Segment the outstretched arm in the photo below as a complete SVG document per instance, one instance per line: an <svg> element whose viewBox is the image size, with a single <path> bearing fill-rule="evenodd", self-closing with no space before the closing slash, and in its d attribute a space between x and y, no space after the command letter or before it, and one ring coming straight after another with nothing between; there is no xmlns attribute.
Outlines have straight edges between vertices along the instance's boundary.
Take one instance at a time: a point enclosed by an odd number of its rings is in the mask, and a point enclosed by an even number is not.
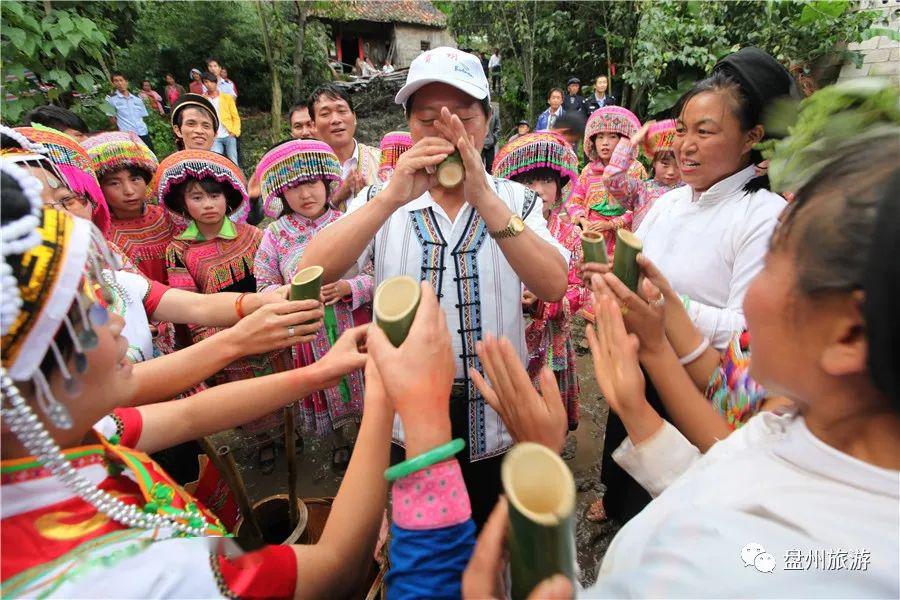
<svg viewBox="0 0 900 600"><path fill-rule="evenodd" d="M137 391L130 404L134 406L169 400L219 371L238 358L284 348L313 339L321 324L323 312L318 302L307 300L270 304L242 320L232 328L219 332L184 349L151 360L136 364L134 375L138 383ZM290 336L289 327L293 327L294 336Z"/></svg>
<svg viewBox="0 0 900 600"><path fill-rule="evenodd" d="M347 331L323 359L307 367L261 377L220 385L183 399L146 405L139 408L143 425L136 448L149 453L246 423L282 407L317 390L337 383L342 376L363 366L365 357L357 351L357 345L365 334L364 328L360 327Z"/></svg>
<svg viewBox="0 0 900 600"><path fill-rule="evenodd" d="M359 591L373 559L373 553L384 515L387 493L387 483L382 475L389 464L390 440L393 418L393 410L382 385L380 377L370 358L366 366L366 389L364 414L353 454L320 540L316 545L293 545L298 570L295 598L360 597Z"/></svg>

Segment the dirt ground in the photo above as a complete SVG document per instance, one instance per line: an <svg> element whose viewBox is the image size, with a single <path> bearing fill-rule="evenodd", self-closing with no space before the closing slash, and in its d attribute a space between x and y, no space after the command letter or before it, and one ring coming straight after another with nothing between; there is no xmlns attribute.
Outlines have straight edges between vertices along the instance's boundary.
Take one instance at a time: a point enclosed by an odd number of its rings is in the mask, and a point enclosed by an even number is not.
<svg viewBox="0 0 900 600"><path fill-rule="evenodd" d="M581 418L578 429L570 434L563 452L563 457L573 472L578 492L576 537L581 584L588 585L595 581L597 568L612 538L619 528L615 522L593 523L585 519L585 512L601 491L599 476L600 466L600 453L603 445L608 406L602 398L593 376L589 353L582 346L581 333L574 342L579 351L577 363L580 386ZM216 445L228 444L232 449L252 501L274 494L285 493L287 488L287 469L283 451L278 451L276 470L267 476L258 469L255 462L255 439L239 430L231 430L215 436ZM331 466L331 447L328 441L307 439L300 460L299 494L303 497L335 496L342 478ZM579 317L572 331L583 332L585 324Z"/></svg>

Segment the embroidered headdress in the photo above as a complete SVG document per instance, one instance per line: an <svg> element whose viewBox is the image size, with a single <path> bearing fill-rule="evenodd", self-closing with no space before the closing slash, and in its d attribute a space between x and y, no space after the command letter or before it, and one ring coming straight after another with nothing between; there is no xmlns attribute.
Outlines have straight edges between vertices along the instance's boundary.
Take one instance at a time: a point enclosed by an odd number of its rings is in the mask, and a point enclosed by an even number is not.
<svg viewBox="0 0 900 600"><path fill-rule="evenodd" d="M410 149L413 144L410 133L401 131L396 131L386 134L382 139L379 147L380 153L379 175L383 171L390 169L391 171L395 168L400 155Z"/></svg>
<svg viewBox="0 0 900 600"><path fill-rule="evenodd" d="M648 129L647 133L642 143L642 147L645 154L652 160L658 152L665 151L672 151L675 134L676 123L674 119L668 119L653 123Z"/></svg>
<svg viewBox="0 0 900 600"><path fill-rule="evenodd" d="M148 182L158 168L158 161L155 155L134 132L117 131L98 134L87 138L83 143L93 163L94 169L99 180L109 173L131 167L140 169L146 173Z"/></svg>
<svg viewBox="0 0 900 600"><path fill-rule="evenodd" d="M175 187L189 179L201 180L211 178L225 184L226 188L227 213L232 221L245 222L249 209L249 199L243 174L237 166L224 156L210 151L200 150L183 150L167 156L159 166L150 184L152 194L159 202L175 214L180 214L174 206L175 200L172 194Z"/></svg>
<svg viewBox="0 0 900 600"><path fill-rule="evenodd" d="M578 178L578 159L571 147L562 137L552 132L544 131L522 135L504 146L498 154L493 163L493 174L497 177L510 179L517 175L539 168L549 168L559 173L562 186Z"/></svg>
<svg viewBox="0 0 900 600"><path fill-rule="evenodd" d="M92 203L92 220L101 232L106 232L110 223L109 210L95 173L91 158L79 142L67 134L39 124L32 127L15 128L31 142L41 144L47 151L46 156L54 163L67 186L72 192L85 196Z"/></svg>
<svg viewBox="0 0 900 600"><path fill-rule="evenodd" d="M587 121L584 139L584 153L592 161L599 160L594 145L594 139L599 132L614 132L629 138L632 138L641 126L639 119L629 110L618 106L606 106L595 111Z"/></svg>
<svg viewBox="0 0 900 600"><path fill-rule="evenodd" d="M41 182L11 161L4 159L0 161L0 186L2 190L2 255L0 302L0 321L2 328L3 363L0 367L1 412L4 427L13 433L26 450L64 486L98 511L127 526L160 531L166 527L170 534L203 535L206 531L205 523L192 520L188 510L149 515L143 507L124 503L76 470L15 383L29 380L34 390L34 402L56 429L71 429L75 423L68 407L57 400L51 382L57 374L62 378L62 393L70 397L78 396L82 390L81 376L88 371L88 352L101 342L96 329L106 324L110 316L105 307L113 298L111 287L117 265L99 231L92 223L51 208L41 208ZM53 366L47 372L47 359Z"/></svg>
<svg viewBox="0 0 900 600"><path fill-rule="evenodd" d="M330 195L336 183L341 180L341 164L330 146L318 140L292 140L281 144L269 151L262 157L256 170L256 176L260 182L264 214L275 219L280 216L283 206L283 192L302 182L323 178Z"/></svg>

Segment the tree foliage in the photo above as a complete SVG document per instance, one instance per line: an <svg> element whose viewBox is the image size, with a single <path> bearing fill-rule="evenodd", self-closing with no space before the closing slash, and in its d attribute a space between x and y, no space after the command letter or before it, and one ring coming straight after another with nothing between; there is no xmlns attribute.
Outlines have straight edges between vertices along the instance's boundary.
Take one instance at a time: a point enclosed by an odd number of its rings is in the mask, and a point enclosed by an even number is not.
<svg viewBox="0 0 900 600"><path fill-rule="evenodd" d="M785 64L805 72L814 71L823 60L860 60L859 54L846 51L846 44L880 32L871 28L874 13L857 11L849 0L747 0L724 2L709 0L634 0L618 2L539 2L532 9L533 20L517 20L516 14L524 12L531 2L481 2L459 1L440 3L451 13L450 24L462 47L484 50L497 46L501 48L505 86L502 100L507 124L524 116L532 119L544 109L543 100L548 89L564 85L569 76L579 76L587 88L600 73L613 76L613 90L621 103L645 117L665 114L693 81L707 73L719 58L741 46L755 45L769 52ZM539 99L529 104L529 95ZM533 64L528 55L533 47Z"/></svg>
<svg viewBox="0 0 900 600"><path fill-rule="evenodd" d="M106 78L102 66L111 46L109 31L99 21L79 13L76 7L59 3L54 5L6 0L0 4L2 19L0 50L4 80L2 99L3 119L14 124L27 111L50 100L69 106L77 95L92 95Z"/></svg>

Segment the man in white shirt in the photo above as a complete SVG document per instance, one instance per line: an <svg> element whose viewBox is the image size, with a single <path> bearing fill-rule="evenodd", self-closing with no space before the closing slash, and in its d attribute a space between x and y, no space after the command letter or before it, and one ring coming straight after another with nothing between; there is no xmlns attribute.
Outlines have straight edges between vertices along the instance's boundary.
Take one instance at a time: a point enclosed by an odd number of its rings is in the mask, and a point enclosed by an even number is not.
<svg viewBox="0 0 900 600"><path fill-rule="evenodd" d="M359 143L355 138L357 119L351 98L345 90L331 84L319 86L311 95L307 105L316 130L316 137L331 146L342 165L342 183L329 200L335 208L343 211L348 200L366 186L376 183L380 159L380 151L376 148Z"/></svg>
<svg viewBox="0 0 900 600"><path fill-rule="evenodd" d="M499 50L499 48L494 48L491 56L488 62L488 66L491 78L491 91L498 95L501 93L501 60Z"/></svg>
<svg viewBox="0 0 900 600"><path fill-rule="evenodd" d="M235 100L237 97L237 92L233 83L222 75L222 68L216 58L208 58L207 63L208 71L217 77L217 81L218 91L224 93L231 95Z"/></svg>
<svg viewBox="0 0 900 600"><path fill-rule="evenodd" d="M482 370L474 346L486 333L508 337L525 360L524 322L520 305L523 282L540 300L557 301L566 289L568 253L548 232L538 197L522 185L488 176L479 157L490 118L488 83L477 56L442 46L424 53L412 62L405 86L398 93L394 101L405 106L414 146L402 155L388 185L367 187L350 204L346 216L318 234L306 249L300 267L319 264L325 268L324 281L333 281L352 268L374 261L376 283L401 274L432 283L446 316L455 354L457 379L451 399L452 434L468 443L459 457L469 493L475 522L482 525L500 492L499 468L502 455L514 443L498 415L483 401L469 376L469 369ZM466 169L466 180L454 189L439 187L433 170L447 156L458 149ZM394 438L402 443L404 433L397 423Z"/></svg>

